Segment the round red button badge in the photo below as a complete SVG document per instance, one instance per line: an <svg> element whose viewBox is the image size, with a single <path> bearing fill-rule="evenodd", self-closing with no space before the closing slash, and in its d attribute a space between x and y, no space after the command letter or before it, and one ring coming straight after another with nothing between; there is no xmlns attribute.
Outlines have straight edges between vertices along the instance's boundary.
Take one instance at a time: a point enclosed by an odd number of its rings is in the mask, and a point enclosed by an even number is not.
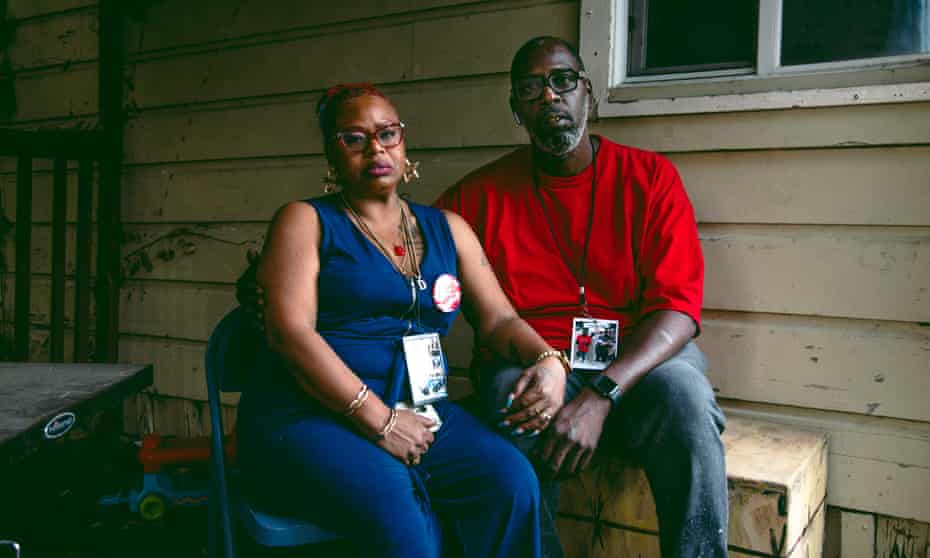
<svg viewBox="0 0 930 558"><path fill-rule="evenodd" d="M461 302L461 286L458 280L452 274L442 274L434 281L433 298L435 304L438 309L444 312L451 312L457 309Z"/></svg>

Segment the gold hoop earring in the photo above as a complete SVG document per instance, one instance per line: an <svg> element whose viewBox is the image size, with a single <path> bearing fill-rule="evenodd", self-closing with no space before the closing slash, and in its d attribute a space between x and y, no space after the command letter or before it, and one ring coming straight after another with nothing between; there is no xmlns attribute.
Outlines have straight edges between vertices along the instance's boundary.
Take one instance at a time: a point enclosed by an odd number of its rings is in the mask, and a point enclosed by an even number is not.
<svg viewBox="0 0 930 558"><path fill-rule="evenodd" d="M420 178L419 170L420 162L418 161L411 162L408 158L405 161L405 168L403 174L402 179L404 183L408 183L412 181Z"/></svg>
<svg viewBox="0 0 930 558"><path fill-rule="evenodd" d="M339 187L335 168L331 165L328 169L327 174L323 177L321 181L323 185L323 193L329 194L337 191Z"/></svg>

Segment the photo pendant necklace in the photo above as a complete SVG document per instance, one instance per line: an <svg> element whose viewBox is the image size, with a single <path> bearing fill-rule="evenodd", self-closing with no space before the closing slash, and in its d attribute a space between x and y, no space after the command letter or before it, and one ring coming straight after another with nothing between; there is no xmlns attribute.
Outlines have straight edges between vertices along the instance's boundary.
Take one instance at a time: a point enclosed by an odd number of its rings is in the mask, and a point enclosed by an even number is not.
<svg viewBox="0 0 930 558"><path fill-rule="evenodd" d="M532 172L534 191L543 213L552 240L559 252L566 266L575 278L578 285L579 304L585 317L590 317L585 290L586 263L591 238L595 207L595 198L597 182L597 152L593 139L589 135L589 140L592 153L592 161L591 166L592 170L590 204L589 213L580 267L578 274L572 272L569 258L558 241L554 227L548 213L541 193L537 168L534 160Z"/></svg>
<svg viewBox="0 0 930 558"><path fill-rule="evenodd" d="M593 371L606 369L616 358L620 350L620 325L618 320L594 318L589 311L585 289L586 266L595 212L595 198L597 182L597 152L593 140L589 137L592 153L592 170L590 206L580 268L575 278L578 285L578 293L581 316L573 317L568 348L569 360L572 369L581 369ZM541 192L535 162L533 168L534 191L540 204L553 242L556 246L567 268L571 271L570 261L562 247L557 240L555 229L547 211Z"/></svg>

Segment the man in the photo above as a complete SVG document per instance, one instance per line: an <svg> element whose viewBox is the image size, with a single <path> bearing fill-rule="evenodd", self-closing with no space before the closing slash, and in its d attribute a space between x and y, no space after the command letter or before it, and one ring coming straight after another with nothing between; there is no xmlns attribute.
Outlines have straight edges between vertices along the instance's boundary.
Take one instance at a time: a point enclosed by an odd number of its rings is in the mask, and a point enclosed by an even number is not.
<svg viewBox="0 0 930 558"><path fill-rule="evenodd" d="M719 435L725 422L705 375L705 358L691 340L698 332L703 285L703 262L692 208L674 166L659 155L619 145L588 132L588 116L593 107L592 89L577 51L563 40L541 36L524 43L512 61L510 104L515 120L527 130L532 146L519 149L470 174L443 195L436 205L459 213L473 226L504 289L518 311L553 347L570 350L574 318L618 320L623 338L618 356L604 371L574 370L565 386L565 404L551 419L541 438L517 437L516 444L537 456L551 475L578 473L587 466L596 448L635 460L644 466L655 498L664 557L727 556L727 489L724 454ZM480 389L486 399L486 412L507 408L502 426L515 435L533 428L547 385L545 378L521 378L522 368L492 361L479 351L476 357ZM554 519L557 498L550 498L542 519Z"/></svg>
<svg viewBox="0 0 930 558"><path fill-rule="evenodd" d="M576 349L579 360L586 361L589 350L593 339L586 328L581 334L576 337Z"/></svg>
<svg viewBox="0 0 930 558"><path fill-rule="evenodd" d="M566 379L552 376L526 377L523 366L496 361L477 342L473 366L487 417L536 461L543 477L556 478L581 472L598 449L641 463L650 481L659 521L663 557L722 557L727 555L727 488L723 448L719 437L725 422L705 375L706 361L691 339L698 333L703 285L703 262L691 203L672 164L656 154L623 146L588 132L588 116L593 107L592 89L577 51L569 43L554 37L537 37L522 45L511 64L511 106L516 122L527 130L531 143L471 173L441 196L436 205L459 213L477 231L490 264L516 309L553 347L571 352L574 321L600 319L619 325L621 339L612 339L620 355L603 370L576 369ZM562 553L554 528L558 502L558 483L543 481L543 555L554 557ZM240 281L239 300L249 304L248 270Z"/></svg>

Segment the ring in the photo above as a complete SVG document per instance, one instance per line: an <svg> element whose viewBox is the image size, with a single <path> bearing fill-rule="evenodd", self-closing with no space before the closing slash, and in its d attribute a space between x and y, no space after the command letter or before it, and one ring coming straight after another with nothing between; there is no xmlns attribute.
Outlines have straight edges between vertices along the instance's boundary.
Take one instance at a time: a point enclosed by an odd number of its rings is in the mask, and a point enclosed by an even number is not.
<svg viewBox="0 0 930 558"><path fill-rule="evenodd" d="M552 418L552 416L547 413L541 413L540 415L543 420L543 421L548 423Z"/></svg>

